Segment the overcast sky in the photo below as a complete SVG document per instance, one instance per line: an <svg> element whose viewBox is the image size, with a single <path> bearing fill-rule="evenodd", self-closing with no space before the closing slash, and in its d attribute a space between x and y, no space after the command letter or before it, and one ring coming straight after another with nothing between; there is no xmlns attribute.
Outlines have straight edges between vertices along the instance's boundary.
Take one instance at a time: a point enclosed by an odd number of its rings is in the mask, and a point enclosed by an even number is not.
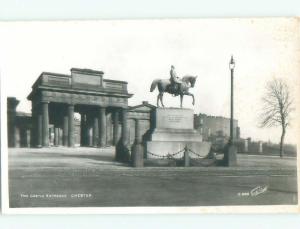
<svg viewBox="0 0 300 229"><path fill-rule="evenodd" d="M156 103L157 90L153 93L149 92L151 81L157 78L169 78L170 65L175 65L178 76L189 75L198 75L196 85L191 91L195 96L196 102L194 108L190 97L184 97L184 106L191 108L197 113L229 117L230 105L230 73L228 65L232 53L236 61L235 76L235 118L238 119L242 137L252 137L252 139L270 140L278 143L280 136L280 128L262 129L258 128L258 113L261 108L261 100L266 82L274 77L284 77L289 82L294 98L299 87L300 66L299 21L295 19L278 19L238 19L164 20L99 21L55 22L21 22L0 23L0 64L2 89L5 95L17 97L21 101L18 107L19 111L30 112L31 104L25 99L31 90L31 86L40 74L44 71L69 74L72 67L100 70L105 72L104 78L128 81L128 90L135 95L129 100L129 105L136 105L147 99L152 105ZM297 139L296 130L296 121L287 134L287 142L295 143ZM164 101L166 106L179 106L179 98L166 95Z"/></svg>

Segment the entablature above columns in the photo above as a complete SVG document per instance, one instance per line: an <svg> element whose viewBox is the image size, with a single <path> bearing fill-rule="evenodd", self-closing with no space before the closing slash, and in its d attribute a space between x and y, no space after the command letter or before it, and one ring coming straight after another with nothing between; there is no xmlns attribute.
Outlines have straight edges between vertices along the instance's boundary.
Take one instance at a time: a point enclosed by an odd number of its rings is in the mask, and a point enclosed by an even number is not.
<svg viewBox="0 0 300 229"><path fill-rule="evenodd" d="M131 119L147 120L150 120L150 112L139 112L129 111L128 118Z"/></svg>
<svg viewBox="0 0 300 229"><path fill-rule="evenodd" d="M51 102L60 103L71 104L90 105L104 107L116 107L127 108L128 106L128 97L123 96L101 95L89 94L71 93L63 92L51 91L43 90L35 96L32 100L35 103Z"/></svg>

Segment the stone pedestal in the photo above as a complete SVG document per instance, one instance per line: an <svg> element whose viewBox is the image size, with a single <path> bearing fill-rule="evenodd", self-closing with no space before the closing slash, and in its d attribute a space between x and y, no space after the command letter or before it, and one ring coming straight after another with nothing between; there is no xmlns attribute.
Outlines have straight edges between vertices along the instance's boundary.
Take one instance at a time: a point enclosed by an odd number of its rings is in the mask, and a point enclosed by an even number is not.
<svg viewBox="0 0 300 229"><path fill-rule="evenodd" d="M190 157L195 158L199 157L198 155L205 157L209 153L210 147L210 142L202 142L202 136L199 132L194 129L194 114L193 110L189 109L175 108L157 108L153 116L154 122L154 128L150 137L150 141L146 141L147 158L152 158L154 159L181 151L186 147L198 154L199 155L191 154L190 153ZM174 154L174 158L179 158L183 157L183 152L180 153L175 155Z"/></svg>

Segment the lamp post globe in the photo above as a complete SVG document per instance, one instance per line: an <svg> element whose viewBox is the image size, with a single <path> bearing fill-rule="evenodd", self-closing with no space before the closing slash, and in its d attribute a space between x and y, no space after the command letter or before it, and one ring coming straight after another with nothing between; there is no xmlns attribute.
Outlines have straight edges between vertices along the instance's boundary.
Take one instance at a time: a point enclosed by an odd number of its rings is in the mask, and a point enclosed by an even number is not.
<svg viewBox="0 0 300 229"><path fill-rule="evenodd" d="M235 61L233 57L233 55L232 55L230 60L229 65L230 70L234 70L235 66Z"/></svg>

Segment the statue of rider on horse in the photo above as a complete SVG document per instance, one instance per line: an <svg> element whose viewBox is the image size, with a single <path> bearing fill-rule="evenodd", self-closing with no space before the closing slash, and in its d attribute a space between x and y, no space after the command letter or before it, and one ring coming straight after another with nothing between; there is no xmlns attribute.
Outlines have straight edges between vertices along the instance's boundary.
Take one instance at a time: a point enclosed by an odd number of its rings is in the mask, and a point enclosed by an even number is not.
<svg viewBox="0 0 300 229"><path fill-rule="evenodd" d="M153 92L157 85L159 92L159 93L157 97L157 105L159 108L159 100L164 108L163 100L163 96L164 92L169 92L167 93L174 95L172 96L176 96L180 95L180 107L182 107L183 95L188 95L192 97L193 99L193 106L194 104L194 95L189 92L189 88L194 87L194 85L196 81L197 76L191 76L187 75L183 77L180 79L177 75L175 71L175 68L172 64L170 72L170 79L157 79L153 81L151 85L150 92Z"/></svg>
<svg viewBox="0 0 300 229"><path fill-rule="evenodd" d="M175 68L172 64L170 72L170 92L171 90L172 94L177 95L179 94L180 85L182 84L182 80L178 77L175 71Z"/></svg>

